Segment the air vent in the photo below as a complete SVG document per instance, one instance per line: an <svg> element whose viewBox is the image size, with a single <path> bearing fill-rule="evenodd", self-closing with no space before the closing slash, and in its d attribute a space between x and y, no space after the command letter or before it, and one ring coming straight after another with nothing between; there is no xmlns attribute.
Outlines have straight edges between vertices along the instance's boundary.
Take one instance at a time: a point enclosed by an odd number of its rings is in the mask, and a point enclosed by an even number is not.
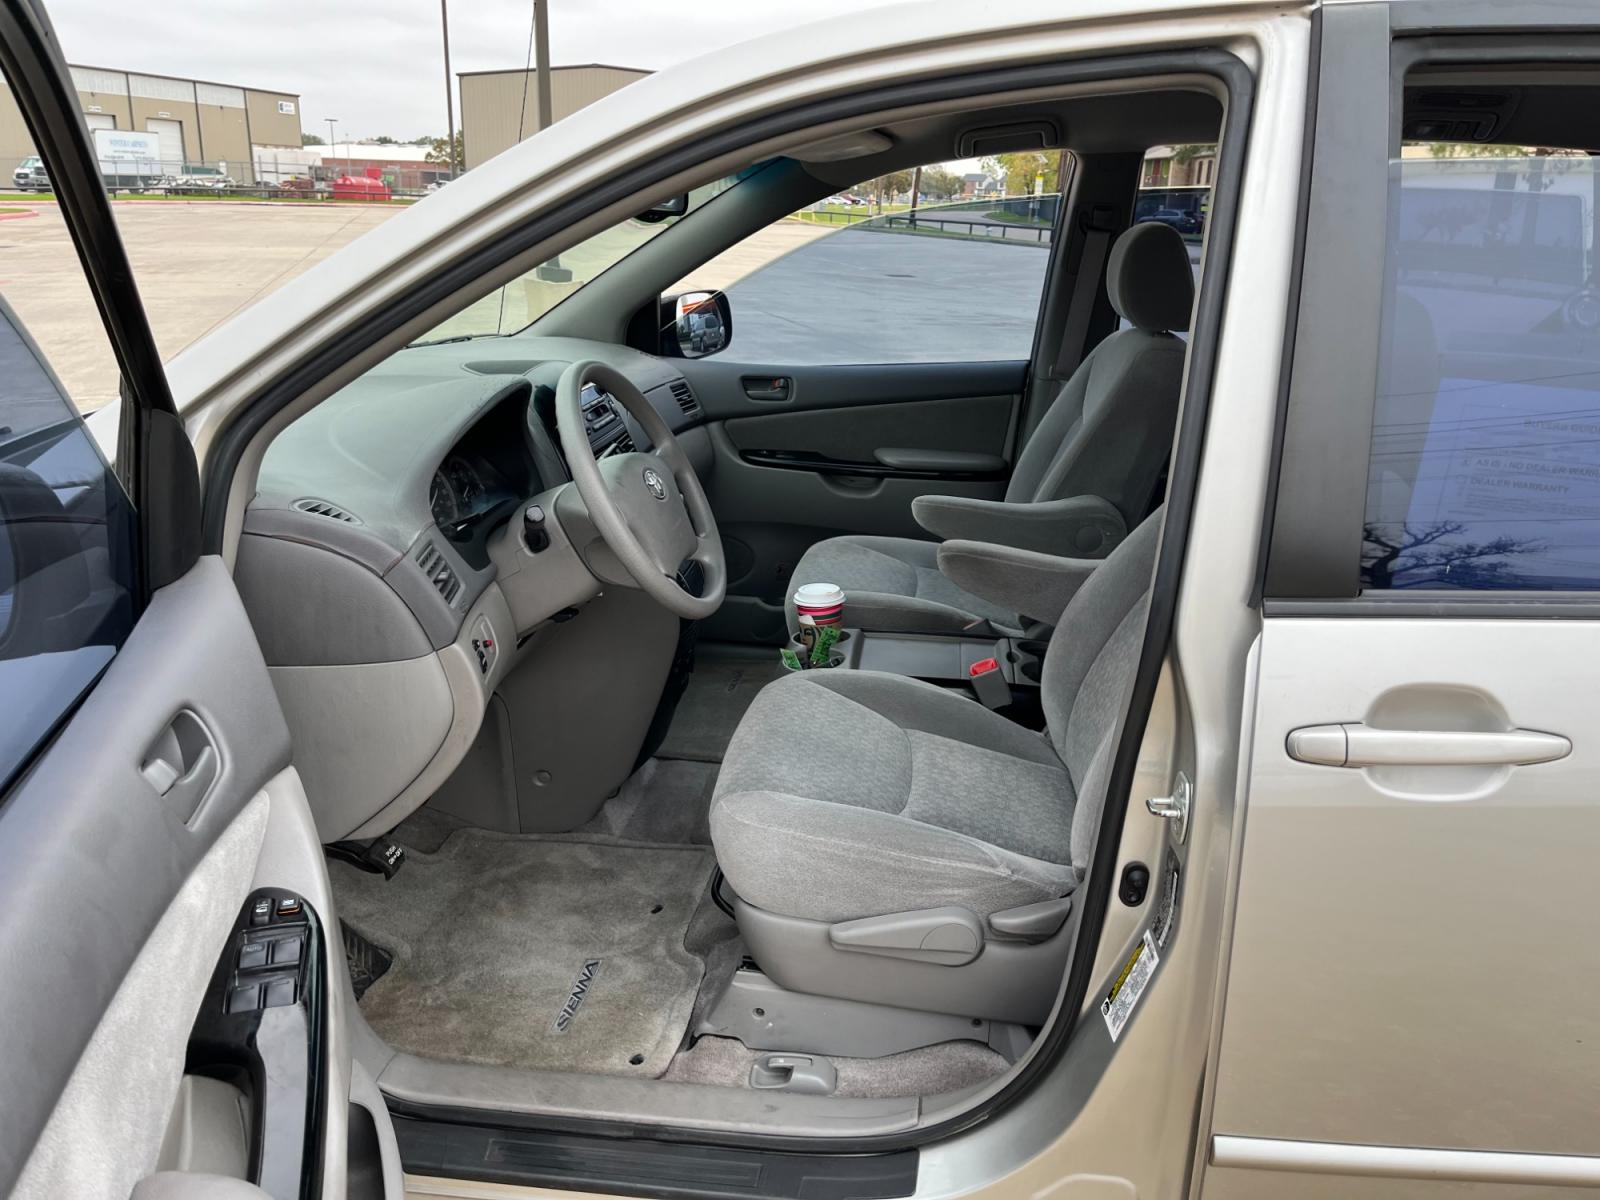
<svg viewBox="0 0 1600 1200"><path fill-rule="evenodd" d="M416 563L427 576L430 582L448 604L452 604L461 590L460 582L451 564L442 552L431 541L424 544L415 556Z"/></svg>
<svg viewBox="0 0 1600 1200"><path fill-rule="evenodd" d="M685 416L694 416L700 412L700 407L692 390L686 381L681 379L673 381L669 386L674 399Z"/></svg>
<svg viewBox="0 0 1600 1200"><path fill-rule="evenodd" d="M362 523L357 516L330 503L316 498L301 498L292 502L291 508L304 512L347 523L358 524Z"/></svg>

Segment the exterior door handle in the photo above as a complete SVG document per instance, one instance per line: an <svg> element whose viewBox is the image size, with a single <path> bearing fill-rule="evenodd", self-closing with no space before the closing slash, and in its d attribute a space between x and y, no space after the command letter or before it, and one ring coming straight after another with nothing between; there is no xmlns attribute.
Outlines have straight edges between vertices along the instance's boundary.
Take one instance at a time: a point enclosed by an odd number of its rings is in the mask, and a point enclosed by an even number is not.
<svg viewBox="0 0 1600 1200"><path fill-rule="evenodd" d="M1571 740L1559 735L1529 730L1489 731L1397 730L1374 728L1358 722L1305 727L1289 732L1286 749L1291 758L1311 764L1354 768L1396 766L1490 766L1529 765L1562 759L1571 752Z"/></svg>

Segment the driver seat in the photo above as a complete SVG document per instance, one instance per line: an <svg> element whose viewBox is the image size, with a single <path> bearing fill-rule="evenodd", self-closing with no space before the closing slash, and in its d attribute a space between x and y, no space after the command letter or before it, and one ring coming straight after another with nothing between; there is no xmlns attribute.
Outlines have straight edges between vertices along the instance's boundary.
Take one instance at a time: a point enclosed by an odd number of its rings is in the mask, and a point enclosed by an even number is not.
<svg viewBox="0 0 1600 1200"><path fill-rule="evenodd" d="M1049 1015L1070 944L1072 894L1085 873L1105 796L1116 736L1138 661L1160 526L1159 509L1094 570L1062 615L1043 666L1042 699L1049 729L1041 736L961 695L906 676L847 669L798 672L763 688L734 734L715 788L709 819L718 862L736 894L736 916L749 951L769 977L788 990L979 1018L1038 1025Z"/></svg>

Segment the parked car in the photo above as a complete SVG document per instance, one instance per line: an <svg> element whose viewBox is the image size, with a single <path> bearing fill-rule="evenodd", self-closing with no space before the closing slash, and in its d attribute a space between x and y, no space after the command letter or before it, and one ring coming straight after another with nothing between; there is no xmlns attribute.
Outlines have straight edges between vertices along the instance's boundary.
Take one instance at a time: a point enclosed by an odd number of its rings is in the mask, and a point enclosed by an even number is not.
<svg viewBox="0 0 1600 1200"><path fill-rule="evenodd" d="M47 169L42 159L36 155L24 158L14 170L12 178L14 187L20 191L49 191L51 186Z"/></svg>
<svg viewBox="0 0 1600 1200"><path fill-rule="evenodd" d="M39 0L0 0L0 59L21 95L82 268L83 317L51 352L0 315L0 1194L82 1200L586 1193L718 1200L1260 1200L1267 1197L1517 1200L1600 1189L1599 873L1600 355L1595 319L1600 7L1573 3L932 3L812 26L651 74L541 131L241 310L164 364L149 320L194 299L171 244L129 258ZM790 222L845 180L1009 152L1071 154L1065 217L1035 243ZM1169 220L1137 221L1139 163L1152 146L1218 146L1198 260ZM115 367L117 400L83 420L44 354Z"/></svg>
<svg viewBox="0 0 1600 1200"><path fill-rule="evenodd" d="M1197 235L1203 231L1203 223L1199 213L1189 210L1162 207L1158 208L1146 215L1136 218L1141 222L1157 222L1170 226L1182 234Z"/></svg>

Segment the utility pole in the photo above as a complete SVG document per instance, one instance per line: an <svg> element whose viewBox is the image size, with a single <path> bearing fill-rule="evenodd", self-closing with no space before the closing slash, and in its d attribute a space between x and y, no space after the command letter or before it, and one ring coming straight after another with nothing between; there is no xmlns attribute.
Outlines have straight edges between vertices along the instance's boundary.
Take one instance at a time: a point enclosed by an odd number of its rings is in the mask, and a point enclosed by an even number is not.
<svg viewBox="0 0 1600 1200"><path fill-rule="evenodd" d="M921 165L914 168L910 198L910 212L909 221L912 228L916 227L916 215L919 199L920 186L922 171Z"/></svg>
<svg viewBox="0 0 1600 1200"><path fill-rule="evenodd" d="M447 114L447 141L449 156L450 178L455 179L458 173L453 105L453 81L451 73L449 42L447 0L441 0L441 13L444 69L446 88Z"/></svg>
<svg viewBox="0 0 1600 1200"><path fill-rule="evenodd" d="M334 128L337 118L326 118L324 119L329 126L330 131L329 138L329 153L332 154L335 144Z"/></svg>
<svg viewBox="0 0 1600 1200"><path fill-rule="evenodd" d="M537 130L543 131L552 121L552 104L551 69L549 47L548 14L548 0L534 0L535 44L538 114Z"/></svg>

